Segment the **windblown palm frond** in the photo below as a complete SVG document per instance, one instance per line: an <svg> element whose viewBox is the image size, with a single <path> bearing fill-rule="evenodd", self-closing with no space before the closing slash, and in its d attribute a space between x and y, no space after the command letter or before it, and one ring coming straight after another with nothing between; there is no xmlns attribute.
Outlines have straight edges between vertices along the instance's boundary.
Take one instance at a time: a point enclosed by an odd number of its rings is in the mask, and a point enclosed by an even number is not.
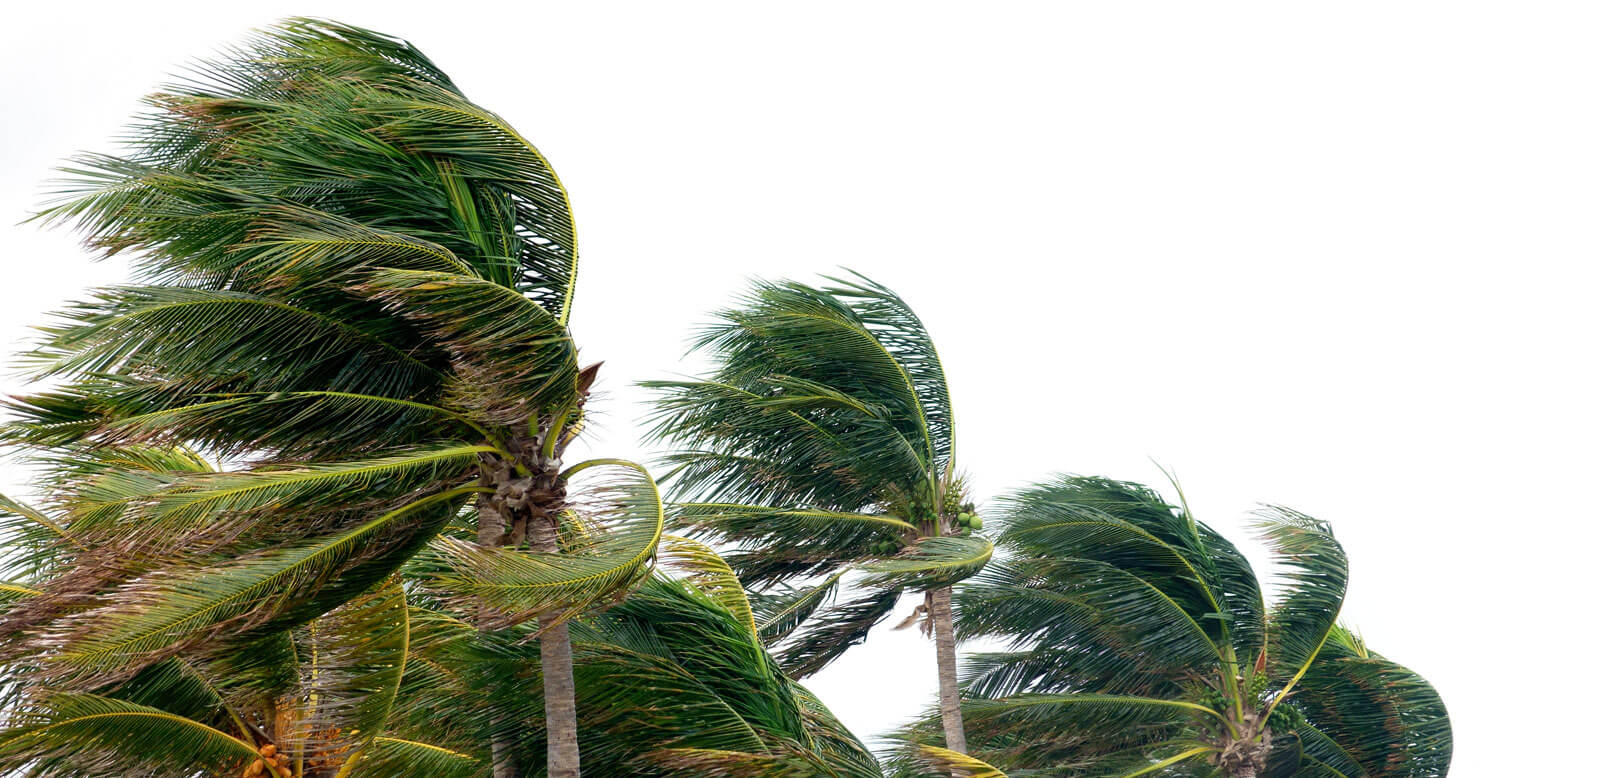
<svg viewBox="0 0 1600 778"><path fill-rule="evenodd" d="M1259 526L1271 549L1286 561L1288 583L1277 603L1267 608L1254 574L1231 544L1147 487L1095 478L1063 477L1024 490L1009 499L1000 543L1009 556L963 584L956 594L958 632L1008 641L1007 651L970 656L964 674L968 735L973 754L1013 775L1096 776L1185 775L1312 776L1444 776L1451 752L1448 715L1433 689L1409 670L1367 653L1363 645L1336 624L1347 578L1346 556L1326 524L1283 508L1266 510ZM902 732L894 767L904 775L950 775L928 769L920 747L938 744L937 718L932 714Z"/></svg>
<svg viewBox="0 0 1600 778"><path fill-rule="evenodd" d="M479 759L427 743L383 736L408 663L410 628L404 591L396 580L300 628L217 653L165 660L127 681L106 685L93 693L46 693L27 697L0 728L0 770L28 768L30 774L100 776L193 776L198 769L221 775L243 774L253 761L277 775L345 774L398 776L475 775L485 767Z"/></svg>

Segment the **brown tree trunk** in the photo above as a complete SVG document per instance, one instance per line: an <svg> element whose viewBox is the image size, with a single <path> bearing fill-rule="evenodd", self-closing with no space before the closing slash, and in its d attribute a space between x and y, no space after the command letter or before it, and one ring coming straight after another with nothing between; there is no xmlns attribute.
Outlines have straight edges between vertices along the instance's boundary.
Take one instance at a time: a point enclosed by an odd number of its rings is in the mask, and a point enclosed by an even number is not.
<svg viewBox="0 0 1600 778"><path fill-rule="evenodd" d="M966 754L967 750L957 677L956 653L951 606L951 588L944 587L930 591L928 599L931 618L933 625L938 667L940 711L947 749Z"/></svg>
<svg viewBox="0 0 1600 778"><path fill-rule="evenodd" d="M544 686L544 712L547 730L548 778L578 778L580 774L577 719L571 645L567 624L563 622L546 628L540 638L541 656Z"/></svg>
<svg viewBox="0 0 1600 778"><path fill-rule="evenodd" d="M540 646L544 697L543 701L547 740L547 778L580 778L580 763L574 677L569 629L565 621L552 625L553 618L541 618ZM553 521L535 520L528 533L533 550L543 553L559 553L559 545Z"/></svg>
<svg viewBox="0 0 1600 778"><path fill-rule="evenodd" d="M513 734L505 731L504 722L498 720L491 741L491 778L520 778L520 771L516 763L513 746L515 742ZM504 516L488 497L483 496L478 499L478 514L477 543L483 546L498 546L504 542L506 535L506 524Z"/></svg>

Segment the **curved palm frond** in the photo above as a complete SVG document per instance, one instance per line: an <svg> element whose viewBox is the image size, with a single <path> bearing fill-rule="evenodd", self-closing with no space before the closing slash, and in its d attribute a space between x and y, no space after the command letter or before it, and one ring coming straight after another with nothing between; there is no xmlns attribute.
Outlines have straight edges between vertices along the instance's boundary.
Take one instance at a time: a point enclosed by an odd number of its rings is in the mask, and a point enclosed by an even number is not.
<svg viewBox="0 0 1600 778"><path fill-rule="evenodd" d="M466 496L479 488L461 487L415 499L354 529L295 545L270 549L211 567L165 571L128 584L106 595L104 604L69 616L37 640L51 650L45 656L52 675L92 679L101 683L208 640L229 639L275 631L304 622L352 598L391 573L438 531Z"/></svg>
<svg viewBox="0 0 1600 778"><path fill-rule="evenodd" d="M147 706L91 694L58 694L46 698L31 708L12 713L6 729L0 731L0 768L57 771L77 775L106 776L135 774L184 778L200 768L222 773L240 770L258 755L255 745L184 717Z"/></svg>
<svg viewBox="0 0 1600 778"><path fill-rule="evenodd" d="M569 616L609 599L637 583L648 573L664 530L665 514L655 482L641 466L619 460L596 460L573 466L568 472L573 475L596 466L606 473L597 484L579 484L588 501L581 512L585 530L558 553L531 552L510 547L480 546L441 536L430 547L431 560L443 569L429 577L429 587L465 607L484 604L499 614L491 622L504 626L540 616Z"/></svg>
<svg viewBox="0 0 1600 778"><path fill-rule="evenodd" d="M1270 638L1277 647L1272 659L1288 671L1281 693L1287 695L1312 665L1328 640L1335 634L1348 580L1348 561L1341 545L1333 538L1330 527L1325 523L1286 508L1274 507L1262 510L1258 527L1271 550L1287 570L1283 575L1285 592L1270 614Z"/></svg>

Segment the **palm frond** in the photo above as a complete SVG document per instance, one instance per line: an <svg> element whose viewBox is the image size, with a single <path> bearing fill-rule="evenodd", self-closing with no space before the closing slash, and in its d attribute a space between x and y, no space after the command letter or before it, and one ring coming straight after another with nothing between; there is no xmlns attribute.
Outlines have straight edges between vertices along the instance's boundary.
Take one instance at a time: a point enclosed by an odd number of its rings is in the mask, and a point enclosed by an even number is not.
<svg viewBox="0 0 1600 778"><path fill-rule="evenodd" d="M235 639L275 631L304 622L356 596L391 573L434 534L475 487L462 487L415 499L354 529L302 543L263 551L211 567L165 571L131 583L106 596L106 603L69 617L37 639L38 645L49 647L48 661L52 674L103 680L126 674L206 640Z"/></svg>
<svg viewBox="0 0 1600 778"><path fill-rule="evenodd" d="M898 602L901 594L897 588L870 589L856 598L821 609L778 644L776 659L787 675L802 679L814 674L842 655L851 647L865 641L870 630L889 616Z"/></svg>
<svg viewBox="0 0 1600 778"><path fill-rule="evenodd" d="M6 729L0 731L0 768L11 770L29 769L37 774L65 774L95 776L138 775L186 778L199 769L221 774L240 770L257 755L254 745L194 721L150 707L90 694L58 694L41 701L36 707L13 712Z"/></svg>
<svg viewBox="0 0 1600 778"><path fill-rule="evenodd" d="M441 379L431 364L355 325L320 311L247 292L164 286L122 286L102 290L99 296L72 309L65 324L45 329L46 339L29 358L38 364L39 375L97 375L119 372L202 379L240 391L328 390L406 398L427 390Z"/></svg>
<svg viewBox="0 0 1600 778"><path fill-rule="evenodd" d="M755 614L761 638L765 643L772 644L787 637L821 607L831 601L838 592L844 573L840 572L829 576L820 583L804 587L785 587L779 592L749 593Z"/></svg>
<svg viewBox="0 0 1600 778"><path fill-rule="evenodd" d="M570 475L598 466L605 475L594 484L573 488L589 496L583 517L591 530L558 553L536 553L508 547L479 546L442 536L431 545L430 556L440 569L427 584L436 592L467 607L487 606L499 615L491 621L502 625L519 623L535 617L572 615L614 597L646 576L664 529L664 512L655 482L641 466L618 460L596 460L569 468Z"/></svg>
<svg viewBox="0 0 1600 778"><path fill-rule="evenodd" d="M956 778L1007 778L1005 773L981 760L966 754L931 745L921 745L917 747L916 757L926 769L937 770L939 774Z"/></svg>
<svg viewBox="0 0 1600 778"><path fill-rule="evenodd" d="M353 762L345 774L349 778L479 778L487 768L482 760L474 756L424 742L380 736L352 758Z"/></svg>
<svg viewBox="0 0 1600 778"><path fill-rule="evenodd" d="M981 536L966 537L924 537L892 557L863 564L858 567L868 575L861 582L867 586L893 586L917 590L925 590L949 585L978 573L989 561L993 553L993 544Z"/></svg>
<svg viewBox="0 0 1600 778"><path fill-rule="evenodd" d="M579 394L576 349L565 328L556 318L517 291L483 280L448 273L402 270L379 270L368 276L358 288L398 315L420 326L450 354L455 367L457 402L478 411L485 418L507 423L525 420L547 409L571 406Z"/></svg>
<svg viewBox="0 0 1600 778"><path fill-rule="evenodd" d="M1325 644L1336 631L1348 581L1348 559L1326 523L1283 507L1269 507L1261 511L1257 526L1268 546L1284 567L1284 593L1270 614L1270 638L1276 647L1273 657L1286 679L1280 694L1287 694L1310 668Z"/></svg>
<svg viewBox="0 0 1600 778"><path fill-rule="evenodd" d="M750 602L738 577L723 558L708 546L688 538L668 535L662 538L659 561L663 568L685 574L685 579L731 613L749 628L752 637L759 638L759 633Z"/></svg>
<svg viewBox="0 0 1600 778"><path fill-rule="evenodd" d="M371 740L383 731L402 681L409 645L409 624L406 597L399 580L394 580L333 610L299 630L298 643L305 658L300 663L300 691L307 701L304 713L298 716L289 732L280 735L279 745L291 753L338 752L371 746Z"/></svg>

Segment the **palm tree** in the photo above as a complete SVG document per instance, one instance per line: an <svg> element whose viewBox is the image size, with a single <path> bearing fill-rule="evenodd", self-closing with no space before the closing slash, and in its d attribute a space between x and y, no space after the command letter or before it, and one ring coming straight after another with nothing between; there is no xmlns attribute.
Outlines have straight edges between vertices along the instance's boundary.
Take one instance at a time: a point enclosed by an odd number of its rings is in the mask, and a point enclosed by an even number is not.
<svg viewBox="0 0 1600 778"><path fill-rule="evenodd" d="M578 712L585 766L596 774L662 778L831 775L840 778L882 778L874 757L813 695L781 673L760 642L748 600L726 564L707 548L684 538L670 538L663 550L663 566L679 577L653 576L613 608L572 622L573 649L577 658ZM511 704L534 697L539 681L525 670L538 664L528 625L486 633L423 604L415 610L414 657L396 707L406 715L390 728L397 737L432 735L448 748L471 752L493 714L483 701L498 698ZM534 754L541 748L542 716L536 705L517 711L533 736L516 747Z"/></svg>
<svg viewBox="0 0 1600 778"><path fill-rule="evenodd" d="M225 58L199 67L191 79L149 99L152 111L135 126L127 155L82 157L47 220L75 222L96 251L132 254L137 283L103 290L70 312L33 355L40 375L63 385L17 403L13 439L37 446L188 445L230 464L227 473L155 472L104 479L55 518L83 548L74 567L0 621L5 657L49 654L45 672L61 688L111 683L198 647L246 643L305 624L362 594L420 553L430 560L424 585L487 630L538 620L551 777L579 774L568 620L643 579L660 536L662 514L654 483L638 465L611 459L566 466L563 455L579 431L596 367L580 368L569 329L578 256L566 193L542 155L504 120L466 99L450 79L414 47L398 39L328 22L293 19L259 35ZM464 509L476 524L475 543L441 532ZM519 773L509 757L495 760L496 777ZM499 735L505 754L524 733L508 729Z"/></svg>
<svg viewBox="0 0 1600 778"><path fill-rule="evenodd" d="M988 541L970 534L969 525L980 526L955 465L952 410L944 373L930 336L907 304L886 288L860 276L821 289L796 282L758 283L739 308L726 311L695 341L716 363L706 379L646 383L660 392L653 433L677 449L669 456L680 501L673 506L674 520L696 535L738 548L728 562L755 594L763 637L782 644L779 662L796 677L805 677L831 662L888 615L905 592L924 592L925 628L936 640L944 731L951 748L964 751L949 586L981 569L993 551ZM842 604L828 604L853 570L864 574L852 582L861 593Z"/></svg>
<svg viewBox="0 0 1600 778"><path fill-rule="evenodd" d="M1429 777L1446 775L1452 751L1448 715L1438 695L1419 675L1367 649L1363 641L1337 624L1347 581L1346 555L1326 524L1283 507L1264 508L1256 526L1285 569L1280 596L1269 608L1249 563L1230 542L1146 486L1097 478L1062 477L1024 490L1009 500L999 544L1009 554L963 586L957 596L957 634L1005 639L1012 650L972 655L965 665L966 713L975 755L1000 768L1066 776L1297 776L1301 778ZM901 774L919 774L916 765L980 772L974 764L961 765L935 750L912 750L898 761ZM932 717L905 735L911 742L936 745Z"/></svg>

